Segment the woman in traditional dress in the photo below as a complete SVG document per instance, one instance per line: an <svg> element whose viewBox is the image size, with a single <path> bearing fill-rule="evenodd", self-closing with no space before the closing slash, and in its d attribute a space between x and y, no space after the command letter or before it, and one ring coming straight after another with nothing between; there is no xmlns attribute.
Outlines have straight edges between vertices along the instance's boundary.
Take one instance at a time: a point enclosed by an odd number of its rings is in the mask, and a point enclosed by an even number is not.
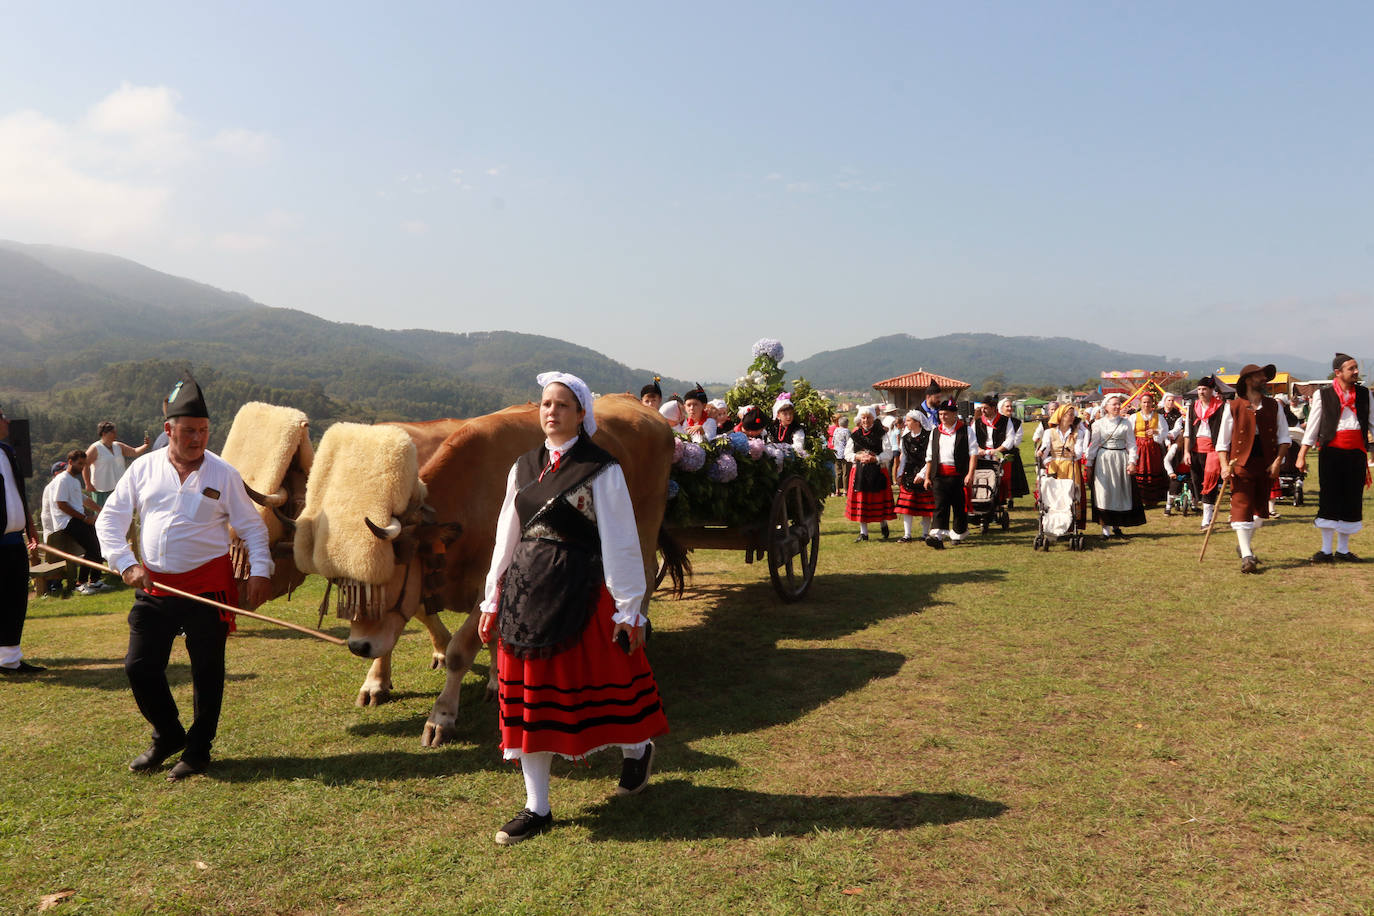
<svg viewBox="0 0 1374 916"><path fill-rule="evenodd" d="M1081 530L1086 522L1086 504L1085 481L1082 462L1088 451L1088 430L1078 419L1074 408L1070 403L1056 407L1040 437L1039 453L1043 464L1045 475L1051 478L1076 481L1078 498L1075 508L1076 525Z"/></svg>
<svg viewBox="0 0 1374 916"><path fill-rule="evenodd" d="M1022 421L1013 416L1014 402L1009 398L1002 398L997 405L998 413L1008 426L1007 435L999 449L1010 464L1004 468L1004 479L1009 479L1009 499L1027 496L1030 492L1020 451L1020 447L1024 436L1024 425Z"/></svg>
<svg viewBox="0 0 1374 916"><path fill-rule="evenodd" d="M921 410L911 410L904 416L905 428L899 440L897 472L899 491L895 512L903 518L904 534L898 541L906 544L913 541L913 517L920 517L922 529L922 540L929 536L934 506L933 494L924 486L925 470L931 427L928 417Z"/></svg>
<svg viewBox="0 0 1374 916"><path fill-rule="evenodd" d="M874 409L864 406L857 411L858 427L851 432L850 440L846 446L845 458L852 464L845 510L845 518L859 523L859 534L855 541L869 541L868 526L870 522L881 522L883 527L896 516L893 502L891 481L882 464L891 459L893 453L884 446L885 430L876 421Z"/></svg>
<svg viewBox="0 0 1374 916"><path fill-rule="evenodd" d="M542 373L539 419L547 441L518 459L510 472L485 591L479 633L484 642L497 632L500 743L505 759L521 761L527 794L525 808L495 834L496 843L509 846L549 829L553 822L549 800L549 776L554 753L576 761L603 747L620 746L624 759L617 795L635 795L647 785L655 749L652 739L668 730L655 680L644 652L646 583L633 507L624 474L614 457L590 441L596 429L590 391L580 378L563 373Z"/></svg>
<svg viewBox="0 0 1374 916"><path fill-rule="evenodd" d="M1140 406L1133 419L1134 433L1136 441L1136 468L1134 474L1142 509L1158 506L1164 499L1169 485L1169 476L1164 467L1164 453L1169 441L1171 429L1163 413L1157 410L1154 395L1147 392L1141 395Z"/></svg>
<svg viewBox="0 0 1374 916"><path fill-rule="evenodd" d="M1134 477L1137 455L1133 423L1121 415L1123 397L1119 394L1111 394L1104 399L1101 417L1093 424L1087 454L1087 463L1092 470L1093 492L1093 519L1102 526L1102 538L1127 538L1122 528L1143 525L1145 520L1136 492Z"/></svg>

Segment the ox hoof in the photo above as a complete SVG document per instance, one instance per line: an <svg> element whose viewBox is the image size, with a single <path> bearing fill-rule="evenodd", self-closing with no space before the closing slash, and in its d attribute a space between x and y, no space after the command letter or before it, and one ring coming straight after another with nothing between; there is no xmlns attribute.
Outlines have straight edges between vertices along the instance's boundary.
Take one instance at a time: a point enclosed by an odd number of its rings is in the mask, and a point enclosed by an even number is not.
<svg viewBox="0 0 1374 916"><path fill-rule="evenodd" d="M390 687L365 687L360 690L356 700L356 705L360 707L379 706L389 701L391 697Z"/></svg>
<svg viewBox="0 0 1374 916"><path fill-rule="evenodd" d="M423 747L439 747L455 737L455 723L451 720L447 723L430 720L425 724L421 742Z"/></svg>

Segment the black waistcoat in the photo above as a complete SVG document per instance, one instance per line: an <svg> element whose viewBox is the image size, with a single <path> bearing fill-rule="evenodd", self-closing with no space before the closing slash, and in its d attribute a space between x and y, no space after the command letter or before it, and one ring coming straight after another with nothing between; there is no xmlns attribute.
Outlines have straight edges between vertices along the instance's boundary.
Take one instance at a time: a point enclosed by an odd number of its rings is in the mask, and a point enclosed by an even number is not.
<svg viewBox="0 0 1374 916"><path fill-rule="evenodd" d="M968 472L970 459L968 442L969 426L959 422L953 435L954 441L953 451L954 463L959 476L966 476ZM928 459L934 465L932 476L939 476L940 456L940 434L938 425L931 433L928 454Z"/></svg>
<svg viewBox="0 0 1374 916"><path fill-rule="evenodd" d="M522 536L502 581L498 618L501 640L508 651L520 658L547 658L575 644L586 626L604 585L599 534L591 511L591 480L615 459L583 435L561 459L557 470L543 474L549 455L544 445L516 460L516 509Z"/></svg>
<svg viewBox="0 0 1374 916"><path fill-rule="evenodd" d="M877 492L885 487L891 487L879 463L855 463L853 477L854 488L860 492ZM866 434L861 426L850 433L855 455L866 450L878 457L882 453L886 431L878 422Z"/></svg>
<svg viewBox="0 0 1374 916"><path fill-rule="evenodd" d="M1318 445L1325 445L1334 439L1342 411L1341 405L1333 384L1320 390L1320 396L1322 400L1322 420L1318 434ZM1354 387L1355 399L1355 411L1361 435L1361 441L1366 442L1366 451L1368 448L1366 436L1369 425L1370 401L1370 392L1367 387L1358 385Z"/></svg>
<svg viewBox="0 0 1374 916"><path fill-rule="evenodd" d="M904 455L904 467L900 482L902 486L909 490L914 488L914 477L925 465L930 436L930 431L923 426L917 433L906 432L899 439Z"/></svg>

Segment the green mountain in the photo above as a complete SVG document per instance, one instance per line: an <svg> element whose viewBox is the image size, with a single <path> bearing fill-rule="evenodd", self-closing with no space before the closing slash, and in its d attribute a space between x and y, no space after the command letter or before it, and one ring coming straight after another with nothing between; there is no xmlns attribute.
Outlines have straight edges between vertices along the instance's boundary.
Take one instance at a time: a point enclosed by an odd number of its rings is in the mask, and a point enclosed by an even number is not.
<svg viewBox="0 0 1374 916"><path fill-rule="evenodd" d="M1223 366L1234 370L1249 362L1274 363L1282 370L1307 378L1326 377L1326 367L1318 361L1284 354L1244 354L1196 360L1170 359L1160 355L1126 352L1071 338L1008 337L991 334L954 334L924 339L902 334L881 337L857 346L823 352L787 365L788 378L803 377L818 387L852 391L867 391L874 382L922 369L971 383L977 391L987 379L1001 379L1000 388L1081 385L1109 370L1183 370L1196 379Z"/></svg>

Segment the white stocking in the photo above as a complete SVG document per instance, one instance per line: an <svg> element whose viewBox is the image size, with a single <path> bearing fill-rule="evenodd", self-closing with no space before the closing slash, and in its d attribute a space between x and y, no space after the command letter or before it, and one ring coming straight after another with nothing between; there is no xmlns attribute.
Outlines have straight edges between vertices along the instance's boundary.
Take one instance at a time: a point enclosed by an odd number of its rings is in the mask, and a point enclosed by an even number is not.
<svg viewBox="0 0 1374 916"><path fill-rule="evenodd" d="M913 528L913 516L907 515L903 515L902 517L904 529L904 536L911 539Z"/></svg>
<svg viewBox="0 0 1374 916"><path fill-rule="evenodd" d="M1249 556L1253 556L1252 542L1253 530L1249 525L1242 527L1237 526L1245 523L1237 523L1233 526L1236 533L1242 557Z"/></svg>
<svg viewBox="0 0 1374 916"><path fill-rule="evenodd" d="M551 768L553 752L527 752L521 756L521 765L527 792L526 807L536 814L543 815L550 813L549 792Z"/></svg>
<svg viewBox="0 0 1374 916"><path fill-rule="evenodd" d="M920 518L922 529L922 534L923 538L929 536L931 531L931 525L932 521L931 517L925 516L921 516Z"/></svg>
<svg viewBox="0 0 1374 916"><path fill-rule="evenodd" d="M1333 528L1320 528L1322 543L1321 551L1326 554L1331 555L1333 548L1333 543L1335 532Z"/></svg>
<svg viewBox="0 0 1374 916"><path fill-rule="evenodd" d="M1338 532L1336 538L1336 550L1341 553L1349 553L1349 548L1350 534L1343 532Z"/></svg>
<svg viewBox="0 0 1374 916"><path fill-rule="evenodd" d="M867 536L869 532L868 529L868 523L862 521L859 525L859 532L861 536Z"/></svg>

